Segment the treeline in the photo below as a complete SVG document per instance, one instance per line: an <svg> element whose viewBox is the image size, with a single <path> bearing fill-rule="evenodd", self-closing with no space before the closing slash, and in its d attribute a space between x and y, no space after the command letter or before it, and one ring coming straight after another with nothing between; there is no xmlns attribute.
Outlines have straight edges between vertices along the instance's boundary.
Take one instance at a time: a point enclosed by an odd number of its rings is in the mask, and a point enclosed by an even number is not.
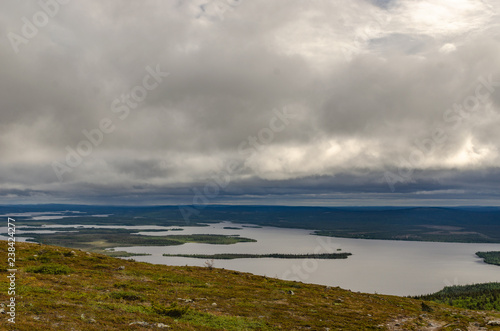
<svg viewBox="0 0 500 331"><path fill-rule="evenodd" d="M500 283L495 282L493 283L488 283L468 285L459 285L446 287L442 290L433 294L418 296L412 298L447 304L453 306L461 308L480 310L495 310L500 311Z"/></svg>
<svg viewBox="0 0 500 331"><path fill-rule="evenodd" d="M476 252L476 254L478 257L483 258L484 262L489 264L498 265L500 266L500 252L498 251L488 251L486 252Z"/></svg>
<svg viewBox="0 0 500 331"><path fill-rule="evenodd" d="M163 254L163 256L188 257L189 258L216 259L228 259L251 258L267 258L290 259L301 259L305 258L314 259L344 259L353 254L344 252L342 253L333 253L311 254L281 254L277 253L265 254L236 254L231 253L211 254Z"/></svg>

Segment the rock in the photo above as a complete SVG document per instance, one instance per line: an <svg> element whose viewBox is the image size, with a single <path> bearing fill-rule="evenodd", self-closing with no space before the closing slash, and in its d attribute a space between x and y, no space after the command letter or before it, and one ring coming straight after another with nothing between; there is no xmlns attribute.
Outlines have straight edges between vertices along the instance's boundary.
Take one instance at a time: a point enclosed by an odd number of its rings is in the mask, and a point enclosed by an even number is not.
<svg viewBox="0 0 500 331"><path fill-rule="evenodd" d="M129 326L134 325L148 326L149 324L149 323L142 321L136 321L138 322L133 322L129 323Z"/></svg>
<svg viewBox="0 0 500 331"><path fill-rule="evenodd" d="M170 326L163 323L158 323L155 325L159 328L170 328Z"/></svg>
<svg viewBox="0 0 500 331"><path fill-rule="evenodd" d="M3 308L0 309L0 314L5 314L5 309Z"/></svg>
<svg viewBox="0 0 500 331"><path fill-rule="evenodd" d="M86 254L90 256L92 254L90 252L86 252Z"/></svg>
<svg viewBox="0 0 500 331"><path fill-rule="evenodd" d="M120 266L116 269L119 270L124 270L125 268L125 266Z"/></svg>
<svg viewBox="0 0 500 331"><path fill-rule="evenodd" d="M334 301L337 303L343 303L344 301L340 298L338 298Z"/></svg>
<svg viewBox="0 0 500 331"><path fill-rule="evenodd" d="M38 316L34 316L33 319L36 320L40 320L40 317Z"/></svg>
<svg viewBox="0 0 500 331"><path fill-rule="evenodd" d="M289 289L288 294L293 295L294 295L294 293L291 289L290 291Z"/></svg>
<svg viewBox="0 0 500 331"><path fill-rule="evenodd" d="M217 303L213 302L215 303L212 303L212 306L217 306Z"/></svg>
<svg viewBox="0 0 500 331"><path fill-rule="evenodd" d="M185 299L184 301L187 303L192 302L194 301L191 299Z"/></svg>
<svg viewBox="0 0 500 331"><path fill-rule="evenodd" d="M500 326L500 320L492 320L488 322L487 325L492 326Z"/></svg>

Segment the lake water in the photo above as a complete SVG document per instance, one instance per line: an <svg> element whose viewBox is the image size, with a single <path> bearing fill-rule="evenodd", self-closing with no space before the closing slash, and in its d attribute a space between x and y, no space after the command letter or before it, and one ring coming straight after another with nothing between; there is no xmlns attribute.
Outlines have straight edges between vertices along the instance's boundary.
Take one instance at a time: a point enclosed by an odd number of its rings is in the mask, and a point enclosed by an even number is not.
<svg viewBox="0 0 500 331"><path fill-rule="evenodd" d="M136 256L134 260L158 264L202 266L206 260L202 259L175 257L163 257L163 253L173 254L262 253L322 253L335 252L339 249L354 254L348 258L341 260L285 259L271 259L267 258L251 259L214 260L215 267L235 270L284 279L334 286L361 292L400 295L415 295L435 292L448 285L500 281L500 267L486 264L474 255L476 251L500 250L500 244L443 243L335 238L311 235L312 231L306 230L269 227L256 228L242 227L242 225L224 222L204 227L185 227L183 232L155 232L140 231L140 235L210 234L235 234L258 240L254 243L239 243L232 245L215 245L190 243L178 246L152 246L118 247L114 249L135 253L150 253L152 256ZM240 230L222 229L229 226L240 227Z"/></svg>
<svg viewBox="0 0 500 331"><path fill-rule="evenodd" d="M65 231L73 231L82 228L131 229L142 235L218 234L235 235L256 239L256 243L239 243L231 245L215 245L190 243L178 246L152 246L118 247L114 249L135 253L148 253L153 255L133 257L135 260L158 264L204 266L205 259L161 256L165 253L172 254L261 253L285 253L298 254L335 252L339 249L354 254L348 258L341 260L289 259L271 259L267 258L251 259L214 260L215 267L235 270L284 279L334 286L361 292L401 295L414 295L435 292L448 285L500 281L500 267L486 264L474 255L476 251L500 250L500 244L443 243L337 238L310 235L314 231L271 227L253 228L227 222L223 222L202 227L189 227L146 225L140 226L56 224L30 228L37 230L22 230L27 226L18 226L16 232L18 241L23 241L32 233L51 233L53 228L65 228ZM7 232L7 227L0 227L0 233ZM222 228L238 226L239 230ZM180 228L184 231L169 231ZM0 239L8 239L4 235ZM48 215L37 215L31 217Z"/></svg>

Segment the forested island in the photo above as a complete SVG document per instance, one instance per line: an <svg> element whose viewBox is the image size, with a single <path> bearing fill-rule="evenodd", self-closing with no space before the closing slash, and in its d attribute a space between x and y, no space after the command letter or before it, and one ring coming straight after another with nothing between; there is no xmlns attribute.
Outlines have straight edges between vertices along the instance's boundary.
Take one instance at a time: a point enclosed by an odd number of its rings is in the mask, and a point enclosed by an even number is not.
<svg viewBox="0 0 500 331"><path fill-rule="evenodd" d="M486 263L500 266L500 251L489 251L487 252L476 252L476 255L481 258L483 258L484 262Z"/></svg>
<svg viewBox="0 0 500 331"><path fill-rule="evenodd" d="M49 245L57 245L61 246L87 250L117 256L123 256L123 252L112 252L105 250L109 248L137 246L168 246L181 245L187 243L197 243L219 245L229 245L244 242L256 242L256 240L235 235L206 234L173 235L153 236L137 235L136 230L126 229L85 228L78 228L78 232L33 233L28 234L33 239L28 240ZM127 254L124 256L132 256L138 254ZM60 229L67 230L65 228Z"/></svg>
<svg viewBox="0 0 500 331"><path fill-rule="evenodd" d="M239 254L233 253L211 254L163 254L163 256L185 257L190 258L213 259L224 259L228 260L230 259L253 258L267 258L290 259L302 259L306 258L315 259L344 259L353 254L349 253L344 252L340 253L333 253L311 254L281 254L277 253L265 254Z"/></svg>

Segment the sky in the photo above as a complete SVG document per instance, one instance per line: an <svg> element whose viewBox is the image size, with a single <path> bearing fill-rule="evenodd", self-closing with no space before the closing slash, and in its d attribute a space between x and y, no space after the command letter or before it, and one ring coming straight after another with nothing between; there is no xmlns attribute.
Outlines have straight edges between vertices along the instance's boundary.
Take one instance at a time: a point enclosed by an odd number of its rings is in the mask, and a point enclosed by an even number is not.
<svg viewBox="0 0 500 331"><path fill-rule="evenodd" d="M255 0L130 1L8 0L0 4L0 203L198 204L368 205L499 205L500 169L500 17L500 0L431 0L273 1Z"/></svg>

